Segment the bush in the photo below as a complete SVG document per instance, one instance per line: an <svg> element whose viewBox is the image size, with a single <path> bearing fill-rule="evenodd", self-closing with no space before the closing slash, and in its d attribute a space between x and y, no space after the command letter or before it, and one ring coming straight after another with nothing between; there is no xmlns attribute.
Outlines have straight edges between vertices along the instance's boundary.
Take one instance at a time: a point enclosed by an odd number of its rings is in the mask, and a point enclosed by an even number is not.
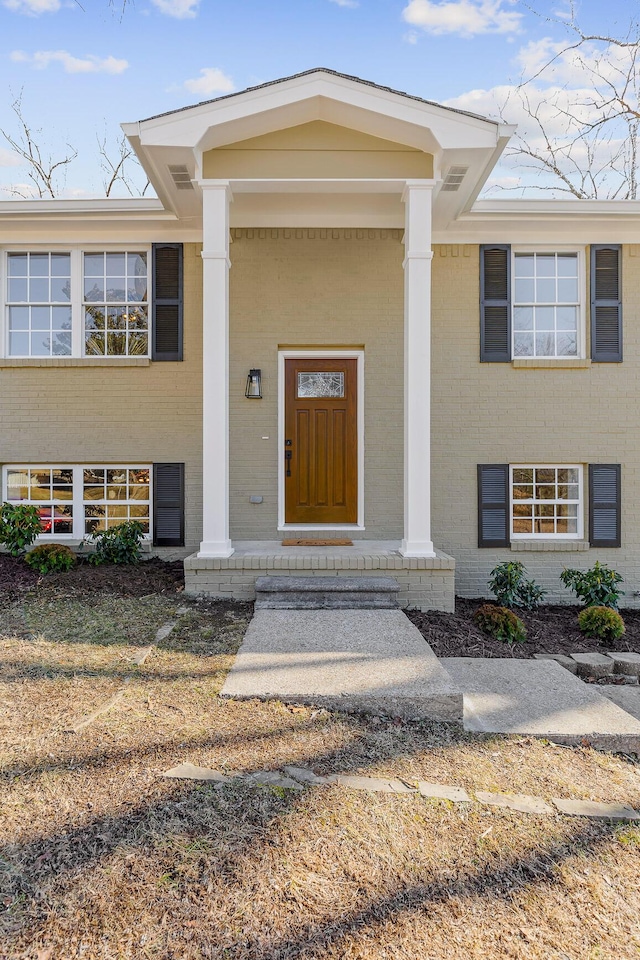
<svg viewBox="0 0 640 960"><path fill-rule="evenodd" d="M67 572L76 564L76 558L72 550L66 545L51 543L47 543L38 546L25 556L25 563L41 574L47 574L57 572Z"/></svg>
<svg viewBox="0 0 640 960"><path fill-rule="evenodd" d="M475 613L473 619L476 626L486 634L494 638L507 643L522 642L526 641L526 629L522 621L509 609L503 606L496 606L492 604L483 604Z"/></svg>
<svg viewBox="0 0 640 960"><path fill-rule="evenodd" d="M95 543L95 553L91 554L88 559L94 565L111 564L137 564L141 558L141 542L145 531L142 525L137 521L126 521L118 525L92 535L91 542Z"/></svg>
<svg viewBox="0 0 640 960"><path fill-rule="evenodd" d="M499 605L510 608L535 609L545 597L546 591L532 580L525 580L526 569L520 561L510 561L498 565L491 572L491 577L488 584Z"/></svg>
<svg viewBox="0 0 640 960"><path fill-rule="evenodd" d="M623 577L606 565L596 561L594 567L586 571L582 571L574 569L565 569L560 575L560 579L566 587L574 591L578 598L582 600L586 607L596 606L617 609L619 599L625 592L618 589L617 584L623 582Z"/></svg>
<svg viewBox="0 0 640 960"><path fill-rule="evenodd" d="M0 507L0 543L6 546L11 556L16 557L23 553L35 540L38 535L42 532L42 528L38 511L34 505L2 503Z"/></svg>
<svg viewBox="0 0 640 960"><path fill-rule="evenodd" d="M625 627L623 619L617 611L605 606L590 606L578 613L578 621L581 632L587 637L597 639L604 643L619 639L625 632Z"/></svg>

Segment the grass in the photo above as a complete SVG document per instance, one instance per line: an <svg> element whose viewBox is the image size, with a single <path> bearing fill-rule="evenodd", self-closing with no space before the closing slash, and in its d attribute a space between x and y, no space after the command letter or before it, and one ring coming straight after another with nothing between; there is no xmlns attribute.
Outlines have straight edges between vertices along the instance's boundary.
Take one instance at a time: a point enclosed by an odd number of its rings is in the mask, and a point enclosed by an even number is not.
<svg viewBox="0 0 640 960"><path fill-rule="evenodd" d="M322 772L349 772L456 783L466 788L621 801L640 806L640 767L631 760L585 749L561 748L539 740L468 735L452 726L355 717L272 703L223 701L217 696L250 616L247 606L199 604L177 596L61 598L43 588L0 606L0 957L57 960L172 960L306 958L365 960L429 960L491 958L598 960L640 958L640 828L558 817L538 817L404 796L358 793L331 785L298 793L233 785L225 788L160 778L161 772L183 761L229 771L275 768L294 761ZM188 608L175 632L138 668L131 658L184 603ZM67 733L70 725L119 690L129 677L123 700L79 734Z"/></svg>

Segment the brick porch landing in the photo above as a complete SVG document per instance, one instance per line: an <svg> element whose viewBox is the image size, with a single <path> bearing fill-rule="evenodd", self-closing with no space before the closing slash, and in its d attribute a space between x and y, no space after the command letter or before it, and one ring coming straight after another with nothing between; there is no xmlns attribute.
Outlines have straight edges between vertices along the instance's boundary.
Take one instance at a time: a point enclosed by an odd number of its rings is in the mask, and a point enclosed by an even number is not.
<svg viewBox="0 0 640 960"><path fill-rule="evenodd" d="M229 558L198 558L195 553L185 559L185 591L190 594L201 594L228 599L255 600L255 581L258 576L371 576L377 573L395 578L400 586L399 599L401 606L424 610L433 609L453 612L454 606L455 560L438 550L435 558L403 558L399 552L400 541L379 541L355 540L353 546L337 547L283 547L279 541L234 541L235 553Z"/></svg>

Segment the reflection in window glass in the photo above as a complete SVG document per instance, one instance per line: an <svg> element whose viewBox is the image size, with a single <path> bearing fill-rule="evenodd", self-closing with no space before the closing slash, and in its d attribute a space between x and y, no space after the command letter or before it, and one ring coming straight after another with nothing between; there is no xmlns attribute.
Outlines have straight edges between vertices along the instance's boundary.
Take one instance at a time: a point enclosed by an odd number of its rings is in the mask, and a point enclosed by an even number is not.
<svg viewBox="0 0 640 960"><path fill-rule="evenodd" d="M148 356L148 324L147 257L145 252L134 253L128 252L106 253L85 253L83 258L84 338L85 356Z"/></svg>
<svg viewBox="0 0 640 960"><path fill-rule="evenodd" d="M43 534L56 535L73 534L73 472L70 467L44 468L15 467L7 470L6 500L11 503L26 503L37 507Z"/></svg>
<svg viewBox="0 0 640 960"><path fill-rule="evenodd" d="M85 533L90 534L107 529L127 520L136 520L142 524L145 534L150 532L150 471L148 467L130 468L121 468L85 468L83 472L83 494L85 525Z"/></svg>
<svg viewBox="0 0 640 960"><path fill-rule="evenodd" d="M549 467L522 466L511 469L512 535L518 537L578 536L580 532L581 486L581 469L577 466Z"/></svg>
<svg viewBox="0 0 640 960"><path fill-rule="evenodd" d="M578 353L578 314L579 310L578 253L516 253L514 259L513 357L576 357Z"/></svg>

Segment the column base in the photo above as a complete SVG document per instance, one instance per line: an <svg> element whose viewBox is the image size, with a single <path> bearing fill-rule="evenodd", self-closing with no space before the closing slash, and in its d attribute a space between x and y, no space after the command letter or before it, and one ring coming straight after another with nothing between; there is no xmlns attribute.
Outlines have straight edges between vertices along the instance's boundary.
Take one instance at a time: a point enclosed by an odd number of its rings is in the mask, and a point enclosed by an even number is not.
<svg viewBox="0 0 640 960"><path fill-rule="evenodd" d="M432 541L412 541L403 539L399 551L401 555L407 558L435 558L436 556Z"/></svg>
<svg viewBox="0 0 640 960"><path fill-rule="evenodd" d="M201 542L199 550L197 554L197 558L228 558L235 552L231 540L218 542Z"/></svg>

